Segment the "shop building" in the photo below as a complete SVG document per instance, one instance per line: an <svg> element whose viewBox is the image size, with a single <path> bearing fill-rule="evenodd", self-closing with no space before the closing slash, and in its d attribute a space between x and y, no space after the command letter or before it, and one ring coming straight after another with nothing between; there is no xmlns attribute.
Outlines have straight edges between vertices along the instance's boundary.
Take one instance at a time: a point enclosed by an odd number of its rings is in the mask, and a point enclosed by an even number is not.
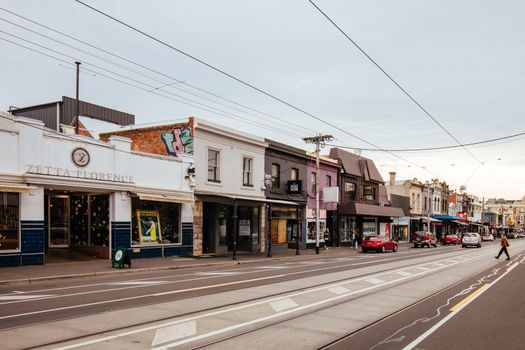
<svg viewBox="0 0 525 350"><path fill-rule="evenodd" d="M132 258L173 255L191 255L193 249L192 214L191 206L193 194L189 181L185 178L193 160L192 156L166 157L132 150L132 139L116 135L110 135L103 141L80 135L69 135L46 128L43 122L2 113L0 117L0 149L5 150L0 166L0 265L5 266L39 264L45 264L47 254L53 251L66 250L95 257L109 258L113 248L130 248Z"/></svg>
<svg viewBox="0 0 525 350"><path fill-rule="evenodd" d="M338 177L340 170L339 161L325 156L320 156L319 167L319 216L320 228L319 241L321 245L330 246L339 246L339 241L337 219L337 206L339 199ZM315 155L310 153L307 168L308 172L307 183L308 198L307 213L307 244L315 247L316 241L316 177L317 169Z"/></svg>
<svg viewBox="0 0 525 350"><path fill-rule="evenodd" d="M307 181L307 165L308 157L306 151L266 139L268 146L265 152L265 173L268 180L265 186L265 194L270 214L269 225L270 238L273 249L295 249L298 239L300 249L305 249L307 241L305 237L306 225Z"/></svg>
<svg viewBox="0 0 525 350"><path fill-rule="evenodd" d="M386 194L386 190L380 190L384 185L383 179L372 160L337 148L331 148L330 153L330 158L338 160L341 164L341 170L339 179L340 195L340 203L338 207L339 237L341 245L351 245L351 234L355 233L359 242L367 235L383 234L391 238L391 225L393 217L404 217L402 208L391 207Z"/></svg>
<svg viewBox="0 0 525 350"><path fill-rule="evenodd" d="M194 167L195 171L194 238L193 255L233 253L234 258L237 251L255 252L264 251L265 243L265 220L266 214L264 179L265 150L268 145L263 138L244 133L213 123L199 119L194 119Z"/></svg>

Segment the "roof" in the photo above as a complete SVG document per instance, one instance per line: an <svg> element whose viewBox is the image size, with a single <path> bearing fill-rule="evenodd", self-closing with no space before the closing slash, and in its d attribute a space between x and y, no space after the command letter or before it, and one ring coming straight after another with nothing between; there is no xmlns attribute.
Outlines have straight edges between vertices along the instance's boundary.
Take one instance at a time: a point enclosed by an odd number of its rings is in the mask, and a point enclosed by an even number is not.
<svg viewBox="0 0 525 350"><path fill-rule="evenodd" d="M83 125L86 131L90 133L92 137L98 140L99 139L99 134L104 133L121 130L123 128L117 124L96 119L84 116L80 116L79 118L81 125Z"/></svg>
<svg viewBox="0 0 525 350"><path fill-rule="evenodd" d="M390 205L391 203L388 197L388 194L387 189L385 186L381 185L379 187L379 201L380 203L384 203L386 205Z"/></svg>
<svg viewBox="0 0 525 350"><path fill-rule="evenodd" d="M340 159L345 173L353 175L359 177L361 177L368 181L374 181L383 183L384 181L374 163L371 159L366 158L337 148L331 148L329 156L334 159Z"/></svg>

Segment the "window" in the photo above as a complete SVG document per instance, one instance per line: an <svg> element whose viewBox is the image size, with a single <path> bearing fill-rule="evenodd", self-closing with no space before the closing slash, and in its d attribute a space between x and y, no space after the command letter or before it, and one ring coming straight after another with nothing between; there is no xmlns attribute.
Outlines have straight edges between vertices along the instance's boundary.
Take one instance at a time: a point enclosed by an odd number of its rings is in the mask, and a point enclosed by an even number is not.
<svg viewBox="0 0 525 350"><path fill-rule="evenodd" d="M426 212L427 208L427 197L424 197L424 206L423 210L425 210Z"/></svg>
<svg viewBox="0 0 525 350"><path fill-rule="evenodd" d="M294 181L299 179L299 173L298 169L294 168L291 168L290 179L290 180Z"/></svg>
<svg viewBox="0 0 525 350"><path fill-rule="evenodd" d="M213 182L220 182L220 152L216 150L208 149L208 181Z"/></svg>
<svg viewBox="0 0 525 350"><path fill-rule="evenodd" d="M253 172L252 167L253 163L253 159L248 157L243 157L243 186L248 186L253 187Z"/></svg>
<svg viewBox="0 0 525 350"><path fill-rule="evenodd" d="M311 173L312 193L314 194L316 193L317 177L316 171Z"/></svg>
<svg viewBox="0 0 525 350"><path fill-rule="evenodd" d="M363 187L364 200L375 200L375 189L373 185L371 184L365 184Z"/></svg>
<svg viewBox="0 0 525 350"><path fill-rule="evenodd" d="M0 192L0 251L15 250L19 250L20 246L19 233L19 193L4 192Z"/></svg>
<svg viewBox="0 0 525 350"><path fill-rule="evenodd" d="M180 216L180 204L176 203L148 201L144 201L137 198L132 198L132 245L140 245L181 244L182 240Z"/></svg>
<svg viewBox="0 0 525 350"><path fill-rule="evenodd" d="M346 202L355 201L356 199L356 190L357 186L355 183L350 181L349 179L345 179L344 182L344 186L343 191L344 189L343 200Z"/></svg>
<svg viewBox="0 0 525 350"><path fill-rule="evenodd" d="M331 177L330 175L326 175L325 179L325 183L327 187L331 187Z"/></svg>
<svg viewBox="0 0 525 350"><path fill-rule="evenodd" d="M271 173L272 179L272 189L274 190L278 190L280 187L280 166L281 165L273 163L275 164L272 164L272 175Z"/></svg>

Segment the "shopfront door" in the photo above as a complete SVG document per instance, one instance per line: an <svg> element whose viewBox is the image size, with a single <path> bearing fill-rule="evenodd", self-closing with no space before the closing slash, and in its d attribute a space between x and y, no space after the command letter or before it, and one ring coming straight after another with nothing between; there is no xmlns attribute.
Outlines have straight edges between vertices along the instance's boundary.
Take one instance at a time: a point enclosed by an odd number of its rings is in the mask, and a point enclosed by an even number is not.
<svg viewBox="0 0 525 350"><path fill-rule="evenodd" d="M70 200L69 196L59 195L50 195L48 198L48 245L50 248L69 247L70 216Z"/></svg>

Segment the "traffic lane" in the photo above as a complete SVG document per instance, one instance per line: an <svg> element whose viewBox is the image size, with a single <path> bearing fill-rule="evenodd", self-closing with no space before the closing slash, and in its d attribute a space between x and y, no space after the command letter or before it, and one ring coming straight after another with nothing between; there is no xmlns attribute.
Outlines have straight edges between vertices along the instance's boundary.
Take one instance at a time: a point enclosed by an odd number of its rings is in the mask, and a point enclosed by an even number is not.
<svg viewBox="0 0 525 350"><path fill-rule="evenodd" d="M422 300L354 333L349 337L325 348L332 350L360 349L381 350L402 349L416 339L449 314L449 310L460 301L484 285L498 278L506 265L502 263L498 264L496 260L487 255L486 259L494 260L493 266L475 275L444 289L429 297ZM437 347L428 348L422 345L418 348L425 349L449 349L459 348L456 343L448 347L438 343ZM467 344L463 342L461 346ZM459 333L460 336L465 333Z"/></svg>
<svg viewBox="0 0 525 350"><path fill-rule="evenodd" d="M144 293L137 294L135 290L123 290L114 298L103 293L63 296L59 298L29 301L21 305L12 304L8 314L0 317L0 327L4 328L31 324L37 322L43 322L86 315L101 312L138 306L152 305L157 303L188 298L237 289L288 281L292 278L308 277L327 274L325 272L352 271L346 266L351 264L341 264L336 270L334 266L315 268L308 265L302 266L300 271L281 273L275 270L261 271L265 276L241 280L236 275L221 276L217 277L216 284L210 286L209 281L192 281L178 284L175 289L166 285L145 286ZM367 261L355 262L352 264L363 266L377 265L377 261L369 260ZM22 310L21 306L32 304L33 308ZM10 304L2 306L3 310ZM385 258L380 261L385 262Z"/></svg>
<svg viewBox="0 0 525 350"><path fill-rule="evenodd" d="M469 349L525 349L525 341L523 337L523 325L525 325L525 295L523 291L525 287L525 280L523 276L525 268L522 258L516 267L506 276L488 289L417 346L426 349L460 348Z"/></svg>

